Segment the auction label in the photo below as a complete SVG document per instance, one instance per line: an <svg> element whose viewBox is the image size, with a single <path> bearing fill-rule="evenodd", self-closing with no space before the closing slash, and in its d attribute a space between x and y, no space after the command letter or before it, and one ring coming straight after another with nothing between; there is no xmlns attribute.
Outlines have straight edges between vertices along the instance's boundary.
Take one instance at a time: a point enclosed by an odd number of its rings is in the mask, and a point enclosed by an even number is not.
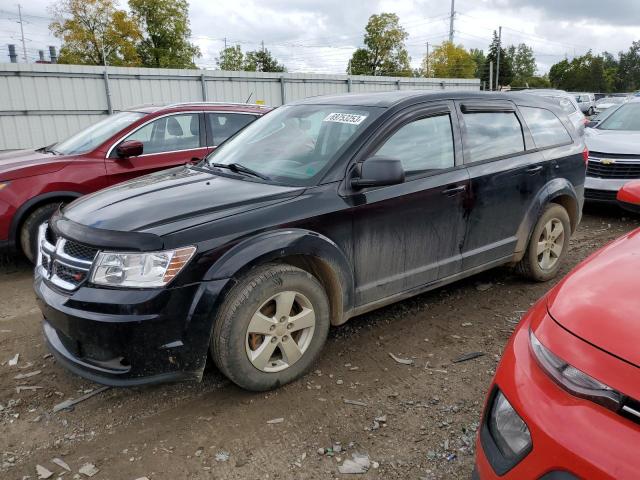
<svg viewBox="0 0 640 480"><path fill-rule="evenodd" d="M331 113L322 121L329 122L334 122L358 125L364 121L367 117L366 115L362 115L342 113Z"/></svg>

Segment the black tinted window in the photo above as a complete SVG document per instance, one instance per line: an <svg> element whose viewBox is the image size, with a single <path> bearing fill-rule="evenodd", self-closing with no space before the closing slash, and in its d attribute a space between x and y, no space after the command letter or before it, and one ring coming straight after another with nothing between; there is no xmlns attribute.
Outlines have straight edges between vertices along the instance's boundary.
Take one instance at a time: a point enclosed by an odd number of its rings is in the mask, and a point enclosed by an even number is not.
<svg viewBox="0 0 640 480"><path fill-rule="evenodd" d="M383 156L401 160L406 173L421 171L443 169L454 167L454 154L452 128L449 115L441 115L417 120L403 126L391 136L377 152L376 156Z"/></svg>
<svg viewBox="0 0 640 480"><path fill-rule="evenodd" d="M464 114L464 120L466 127L465 154L468 161L474 162L516 153L524 151L524 142L522 128L516 115L512 112L480 112Z"/></svg>
<svg viewBox="0 0 640 480"><path fill-rule="evenodd" d="M256 119L255 115L231 113L207 113L207 120L213 136L213 145L215 146L219 145L228 138Z"/></svg>
<svg viewBox="0 0 640 480"><path fill-rule="evenodd" d="M572 139L561 121L551 111L540 108L526 107L520 107L520 110L538 148L543 148L556 145L571 143Z"/></svg>

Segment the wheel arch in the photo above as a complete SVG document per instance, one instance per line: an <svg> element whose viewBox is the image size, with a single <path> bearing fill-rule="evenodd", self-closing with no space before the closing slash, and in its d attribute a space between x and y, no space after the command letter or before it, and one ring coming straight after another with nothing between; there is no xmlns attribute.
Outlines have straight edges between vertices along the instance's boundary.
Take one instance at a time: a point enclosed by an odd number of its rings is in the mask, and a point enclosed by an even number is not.
<svg viewBox="0 0 640 480"><path fill-rule="evenodd" d="M206 273L204 280L215 280L229 278L238 278L257 266L272 262L289 264L307 271L319 280L325 289L330 300L331 320L332 325L341 325L348 317L344 314L354 308L354 280L349 261L344 253L337 244L327 237L312 231L301 229L288 229L268 232L243 241L233 247L219 258Z"/></svg>

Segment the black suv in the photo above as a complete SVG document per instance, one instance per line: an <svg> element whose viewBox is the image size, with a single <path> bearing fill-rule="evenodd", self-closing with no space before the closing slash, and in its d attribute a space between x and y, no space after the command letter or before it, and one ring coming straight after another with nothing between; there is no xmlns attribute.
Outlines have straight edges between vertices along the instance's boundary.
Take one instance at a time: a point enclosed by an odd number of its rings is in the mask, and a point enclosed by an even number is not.
<svg viewBox="0 0 640 480"><path fill-rule="evenodd" d="M46 340L59 361L77 374L104 384L123 385L201 378L209 351L218 368L236 384L251 390L265 390L290 382L310 367L323 347L330 325L340 325L354 316L502 264L512 264L533 280L544 281L555 276L581 215L587 154L583 140L557 104L529 95L405 91L318 97L283 106L247 127L199 164L156 173L80 198L56 213L40 230L35 289L43 315Z"/></svg>

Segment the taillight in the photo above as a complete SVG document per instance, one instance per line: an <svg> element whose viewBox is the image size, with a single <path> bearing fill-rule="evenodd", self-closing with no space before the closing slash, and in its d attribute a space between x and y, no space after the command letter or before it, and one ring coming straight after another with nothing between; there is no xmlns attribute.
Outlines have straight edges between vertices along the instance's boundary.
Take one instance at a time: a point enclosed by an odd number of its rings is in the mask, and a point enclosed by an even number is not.
<svg viewBox="0 0 640 480"><path fill-rule="evenodd" d="M588 163L589 156L589 152L587 147L585 147L582 153L583 159L586 166Z"/></svg>

